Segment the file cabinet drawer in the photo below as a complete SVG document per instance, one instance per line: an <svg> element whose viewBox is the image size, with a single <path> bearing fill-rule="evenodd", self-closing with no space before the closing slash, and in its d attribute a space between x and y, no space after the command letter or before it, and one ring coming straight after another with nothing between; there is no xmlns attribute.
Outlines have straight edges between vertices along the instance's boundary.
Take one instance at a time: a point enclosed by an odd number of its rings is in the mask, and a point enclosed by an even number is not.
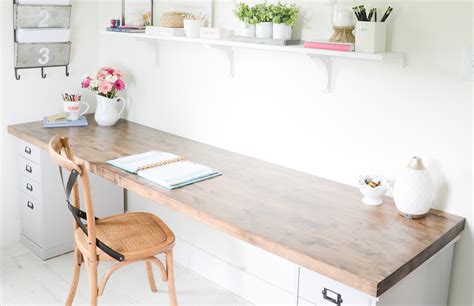
<svg viewBox="0 0 474 306"><path fill-rule="evenodd" d="M16 28L70 28L70 24L71 6L51 5L16 5L15 16Z"/></svg>
<svg viewBox="0 0 474 306"><path fill-rule="evenodd" d="M41 188L40 183L35 181L29 177L27 176L23 176L23 177L20 188L25 193L30 197L32 197L36 200L40 200L42 199Z"/></svg>
<svg viewBox="0 0 474 306"><path fill-rule="evenodd" d="M39 148L28 143L23 141L19 141L19 147L18 145L20 157L21 156L34 162L37 164L40 164L40 150Z"/></svg>
<svg viewBox="0 0 474 306"><path fill-rule="evenodd" d="M301 297L305 300L318 306L336 306L338 300L342 300L341 306L371 306L372 300L373 298L366 294L343 284L326 277L320 274L304 268L300 268L299 295Z"/></svg>
<svg viewBox="0 0 474 306"><path fill-rule="evenodd" d="M20 157L19 166L20 164L20 173L22 176L26 176L36 181L36 182L40 182L41 178L41 173L40 166L37 164L23 157Z"/></svg>
<svg viewBox="0 0 474 306"><path fill-rule="evenodd" d="M22 220L22 234L39 246L43 246L43 233L42 210L42 205L41 201L32 197L27 194L23 193L21 202Z"/></svg>

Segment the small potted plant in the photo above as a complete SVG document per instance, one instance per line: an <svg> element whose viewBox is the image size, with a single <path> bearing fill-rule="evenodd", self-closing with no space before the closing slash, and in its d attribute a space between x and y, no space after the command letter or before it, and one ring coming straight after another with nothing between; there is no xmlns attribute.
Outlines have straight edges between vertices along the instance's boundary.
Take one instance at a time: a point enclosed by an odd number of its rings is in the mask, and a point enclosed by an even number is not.
<svg viewBox="0 0 474 306"><path fill-rule="evenodd" d="M245 37L255 37L256 31L256 27L255 25L258 21L256 15L256 11L254 7L250 8L246 3L238 3L235 8L234 11L235 16L241 21L241 26L239 30L238 35Z"/></svg>
<svg viewBox="0 0 474 306"><path fill-rule="evenodd" d="M273 18L271 9L271 5L264 3L260 3L254 7L257 21L256 28L256 38L272 38L272 22Z"/></svg>
<svg viewBox="0 0 474 306"><path fill-rule="evenodd" d="M269 7L271 11L273 26L273 39L282 39L287 40L291 39L292 33L292 28L298 18L299 10L294 4L290 5L284 4L280 3L274 5L270 5Z"/></svg>

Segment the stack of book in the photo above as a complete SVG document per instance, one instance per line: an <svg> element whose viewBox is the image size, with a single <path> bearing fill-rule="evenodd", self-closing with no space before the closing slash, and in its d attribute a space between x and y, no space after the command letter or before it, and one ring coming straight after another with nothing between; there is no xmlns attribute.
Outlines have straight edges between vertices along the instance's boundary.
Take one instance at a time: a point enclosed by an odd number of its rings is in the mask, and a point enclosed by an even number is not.
<svg viewBox="0 0 474 306"><path fill-rule="evenodd" d="M113 32L134 33L145 33L145 27L126 26L120 26L118 27L109 27L105 30Z"/></svg>
<svg viewBox="0 0 474 306"><path fill-rule="evenodd" d="M304 48L320 49L327 50L340 51L349 52L354 51L354 44L352 43L339 43L324 41L308 41L304 42Z"/></svg>

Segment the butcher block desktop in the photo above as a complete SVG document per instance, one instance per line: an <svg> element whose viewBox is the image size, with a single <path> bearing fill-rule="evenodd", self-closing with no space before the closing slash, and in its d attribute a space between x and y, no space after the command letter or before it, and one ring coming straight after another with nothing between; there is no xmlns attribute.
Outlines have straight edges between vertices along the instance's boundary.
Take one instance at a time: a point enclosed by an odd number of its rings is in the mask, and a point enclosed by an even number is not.
<svg viewBox="0 0 474 306"><path fill-rule="evenodd" d="M88 117L89 127L44 129L41 121L8 126L9 133L44 150L53 135L67 136L77 157L82 160L93 173L127 189L176 211L190 216L238 238L308 269L374 297L378 297L395 285L455 239L464 229L464 218L433 209L425 218L418 220L408 220L399 215L392 198L385 197L382 206L369 206L361 203L361 195L357 188L286 168L204 144L121 119L114 127L98 127L92 117ZM106 161L152 150L161 150L179 155L221 171L223 175L212 179L171 191L107 164Z"/></svg>

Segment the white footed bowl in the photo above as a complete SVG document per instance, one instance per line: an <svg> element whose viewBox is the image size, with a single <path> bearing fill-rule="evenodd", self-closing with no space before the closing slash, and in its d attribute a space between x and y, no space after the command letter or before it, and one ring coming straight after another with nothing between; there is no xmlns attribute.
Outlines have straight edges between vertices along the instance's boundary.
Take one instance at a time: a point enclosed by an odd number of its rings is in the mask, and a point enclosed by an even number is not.
<svg viewBox="0 0 474 306"><path fill-rule="evenodd" d="M364 196L362 200L363 203L373 206L380 205L383 203L382 196L386 193L390 186L390 182L386 178L378 176L363 175L359 177L358 182L359 189ZM373 179L382 183L375 188L371 187L365 183L365 179Z"/></svg>

